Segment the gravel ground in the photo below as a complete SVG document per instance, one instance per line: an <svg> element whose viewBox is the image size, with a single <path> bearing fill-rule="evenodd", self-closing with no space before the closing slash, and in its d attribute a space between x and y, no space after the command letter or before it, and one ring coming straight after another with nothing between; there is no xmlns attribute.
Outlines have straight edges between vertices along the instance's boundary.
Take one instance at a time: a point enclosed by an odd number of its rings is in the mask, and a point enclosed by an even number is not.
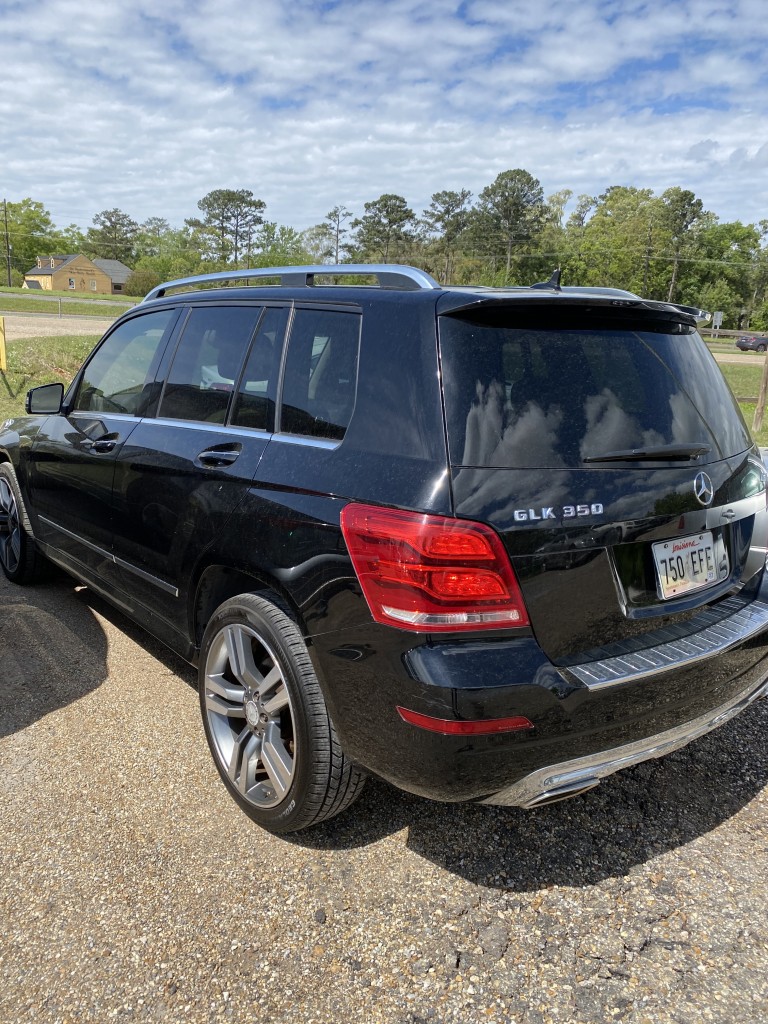
<svg viewBox="0 0 768 1024"><path fill-rule="evenodd" d="M4 1024L130 1021L438 1024L487 1022L624 1022L630 1024L757 1022L768 1020L768 700L683 751L616 776L589 795L539 811L430 804L371 780L359 802L343 816L290 842L264 834L239 812L219 782L202 737L192 670L86 590L61 579L25 591L0 582L4 682L0 707L0 803L3 826L0 872L0 1020Z"/></svg>

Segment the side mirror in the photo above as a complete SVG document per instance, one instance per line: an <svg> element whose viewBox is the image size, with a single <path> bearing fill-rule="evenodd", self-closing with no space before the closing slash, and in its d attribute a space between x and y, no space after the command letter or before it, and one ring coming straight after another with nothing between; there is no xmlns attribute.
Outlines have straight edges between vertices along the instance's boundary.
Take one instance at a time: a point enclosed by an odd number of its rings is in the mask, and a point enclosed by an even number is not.
<svg viewBox="0 0 768 1024"><path fill-rule="evenodd" d="M61 411L64 394L64 386L60 383L41 385L32 389L26 394L25 409L28 414L55 414Z"/></svg>

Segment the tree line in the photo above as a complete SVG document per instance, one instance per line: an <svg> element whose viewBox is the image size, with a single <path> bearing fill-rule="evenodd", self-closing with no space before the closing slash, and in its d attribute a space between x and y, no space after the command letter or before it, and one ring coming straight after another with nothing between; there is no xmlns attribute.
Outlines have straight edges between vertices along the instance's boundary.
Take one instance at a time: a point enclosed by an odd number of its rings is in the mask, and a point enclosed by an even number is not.
<svg viewBox="0 0 768 1024"><path fill-rule="evenodd" d="M442 282L499 286L527 284L546 279L560 266L564 285L620 287L647 297L724 311L724 327L768 330L768 219L755 224L721 221L689 190L674 186L657 195L652 190L616 185L597 196L577 195L568 188L546 197L539 181L524 169L505 170L475 196L467 189L435 192L428 207L417 214L404 197L388 193L366 203L358 215L343 205L336 206L317 224L302 232L266 219L266 204L247 189L216 189L199 200L197 213L177 228L160 216L139 223L118 208L97 213L86 232L74 225L58 230L43 204L30 199L5 204L7 263L15 285L41 256L79 252L89 256L118 259L134 270L126 290L138 296L165 280L235 267L354 262L409 263L427 271Z"/></svg>

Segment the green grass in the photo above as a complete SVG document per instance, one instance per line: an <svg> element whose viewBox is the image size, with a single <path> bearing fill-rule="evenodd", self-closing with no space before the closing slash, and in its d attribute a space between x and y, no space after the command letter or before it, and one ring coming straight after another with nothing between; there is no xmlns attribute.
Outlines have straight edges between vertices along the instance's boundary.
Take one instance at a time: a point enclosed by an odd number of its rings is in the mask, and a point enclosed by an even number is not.
<svg viewBox="0 0 768 1024"><path fill-rule="evenodd" d="M95 293L89 292L85 293L71 290L35 290L19 287L0 285L0 302L3 296L13 296L30 299L45 299L51 297L57 298L78 299L85 301L97 300L105 302L112 302L120 304L126 304L131 302L132 298L124 293L120 294ZM137 301L144 296L139 296L134 300Z"/></svg>
<svg viewBox="0 0 768 1024"><path fill-rule="evenodd" d="M9 417L23 415L25 394L30 388L40 384L59 381L67 385L73 378L79 367L98 339L93 335L82 336L70 336L22 338L6 343L8 372L0 373L0 423Z"/></svg>
<svg viewBox="0 0 768 1024"><path fill-rule="evenodd" d="M768 447L768 412L764 418L763 425L759 432L752 431L752 427L755 408L760 389L763 369L762 365L741 365L737 363L720 363L720 368L733 393L736 398L748 427L752 433L755 440L761 447Z"/></svg>
<svg viewBox="0 0 768 1024"><path fill-rule="evenodd" d="M761 365L742 365L735 363L720 363L720 368L731 389L738 401L755 402L759 393L763 369Z"/></svg>
<svg viewBox="0 0 768 1024"><path fill-rule="evenodd" d="M66 315L90 315L110 318L116 317L133 305L122 298L119 303L114 302L107 295L102 302L86 299L61 302L61 312ZM17 297L6 292L0 292L0 310L7 313L46 313L56 315L60 312L58 298L45 296L40 298Z"/></svg>

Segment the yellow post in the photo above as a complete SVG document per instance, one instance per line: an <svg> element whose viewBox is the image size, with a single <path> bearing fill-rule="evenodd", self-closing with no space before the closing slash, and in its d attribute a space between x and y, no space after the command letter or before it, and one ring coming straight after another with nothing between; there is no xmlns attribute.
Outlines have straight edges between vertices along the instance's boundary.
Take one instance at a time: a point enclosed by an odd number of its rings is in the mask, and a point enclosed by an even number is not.
<svg viewBox="0 0 768 1024"><path fill-rule="evenodd" d="M3 373L7 372L7 361L5 339L5 330L4 317L0 316L0 369Z"/></svg>

